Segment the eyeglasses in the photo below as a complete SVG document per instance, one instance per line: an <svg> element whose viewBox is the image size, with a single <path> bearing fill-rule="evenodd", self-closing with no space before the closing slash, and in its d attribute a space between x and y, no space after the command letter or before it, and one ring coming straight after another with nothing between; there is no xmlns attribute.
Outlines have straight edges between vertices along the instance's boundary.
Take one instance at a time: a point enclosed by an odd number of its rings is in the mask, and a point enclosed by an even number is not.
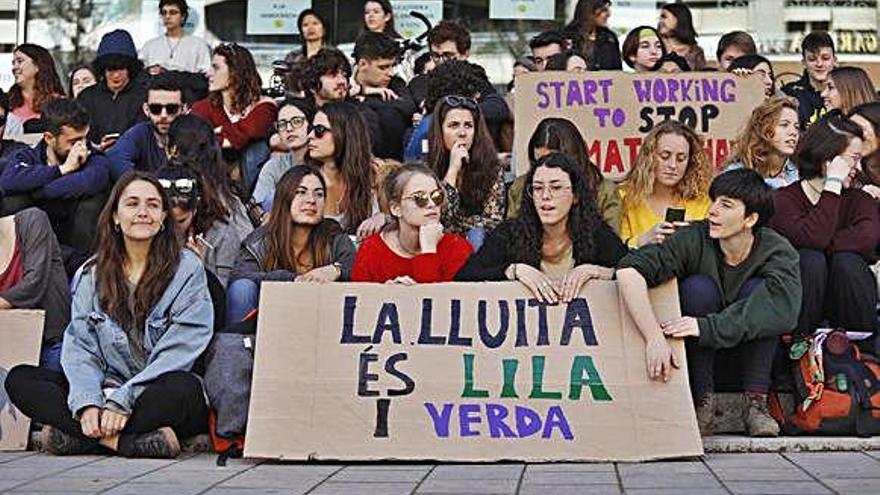
<svg viewBox="0 0 880 495"><path fill-rule="evenodd" d="M196 181L191 178L181 178L176 180L164 179L159 179L159 182L163 189L172 193L177 193L183 195L192 195L196 186Z"/></svg>
<svg viewBox="0 0 880 495"><path fill-rule="evenodd" d="M297 116L287 120L280 120L276 122L275 126L277 131L282 131L288 129L295 130L301 128L306 122L306 117Z"/></svg>
<svg viewBox="0 0 880 495"><path fill-rule="evenodd" d="M545 193L549 193L549 198L554 199L570 192L572 189L571 185L549 184L551 185L539 184L531 184L526 187L525 191L528 196L534 199L540 199L545 197Z"/></svg>
<svg viewBox="0 0 880 495"><path fill-rule="evenodd" d="M441 206L445 203L445 192L441 189L437 189L429 193L425 191L417 191L410 195L401 199L411 199L420 208L424 208L428 206L429 202L433 202L434 205Z"/></svg>
<svg viewBox="0 0 880 495"><path fill-rule="evenodd" d="M457 57L457 53L448 51L444 52L437 52L431 51L429 56L433 61L437 62L441 62L451 60Z"/></svg>
<svg viewBox="0 0 880 495"><path fill-rule="evenodd" d="M175 115L179 113L181 108L181 104L148 104L148 108L151 114L157 116L161 115L163 108L167 115Z"/></svg>
<svg viewBox="0 0 880 495"><path fill-rule="evenodd" d="M475 99L461 96L449 95L444 98L445 103L450 107L455 108L465 108L474 112L479 112L479 105Z"/></svg>
<svg viewBox="0 0 880 495"><path fill-rule="evenodd" d="M329 128L321 124L310 126L309 131L311 133L317 138L320 139L327 133L332 133L332 129Z"/></svg>

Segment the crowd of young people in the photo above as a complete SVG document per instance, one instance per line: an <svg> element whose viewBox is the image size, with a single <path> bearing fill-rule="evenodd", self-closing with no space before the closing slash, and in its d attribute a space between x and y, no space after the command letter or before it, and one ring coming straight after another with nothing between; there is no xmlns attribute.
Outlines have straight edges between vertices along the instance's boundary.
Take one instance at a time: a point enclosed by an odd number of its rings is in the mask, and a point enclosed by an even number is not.
<svg viewBox="0 0 880 495"><path fill-rule="evenodd" d="M368 0L352 61L332 45L327 23L315 10L304 10L296 22L303 45L290 53L286 97L265 97L253 55L235 42L214 47L182 31L189 11L185 0L159 0L165 33L137 50L124 29L103 36L93 64L72 69L64 88L48 50L27 43L14 49L15 84L0 100L5 139L0 145L0 307L46 309L40 366L16 366L4 383L14 404L43 427L44 448L58 454L114 451L126 456L173 457L180 452L180 439L206 430L208 405L193 366L208 347L214 330L246 320L257 310L262 280L303 283L372 282L408 285L456 281L516 281L546 304L567 303L591 280L617 280L626 308L646 342L646 375L665 382L679 364L668 339L684 338L700 432L712 434L715 414L714 365L716 353L735 353L744 394L744 422L749 435L778 435L779 427L766 411L773 363L782 334L808 335L825 325L877 333L877 284L872 271L880 242L880 102L868 75L859 67L838 67L831 36L813 32L802 40L803 78L778 88L771 62L757 54L753 38L741 30L723 35L716 54L718 69L763 78L766 100L752 113L722 174L713 169L703 150L704 137L674 119L658 124L644 139L632 169L620 185L605 179L589 158L584 131L565 119L546 118L528 138L529 171L512 182L500 152L510 151L513 85L506 101L490 83L483 68L469 61L471 37L462 25L445 19L428 32L428 50L409 82L394 73L402 52L389 1ZM514 72L620 70L624 64L636 72L707 70L708 64L685 4L663 5L657 26L637 26L620 42L609 27L610 0L580 0L570 25L534 37L530 57L518 60ZM648 288L678 278L683 317L659 322L648 304ZM30 148L13 141L21 133L42 133L40 143Z"/></svg>

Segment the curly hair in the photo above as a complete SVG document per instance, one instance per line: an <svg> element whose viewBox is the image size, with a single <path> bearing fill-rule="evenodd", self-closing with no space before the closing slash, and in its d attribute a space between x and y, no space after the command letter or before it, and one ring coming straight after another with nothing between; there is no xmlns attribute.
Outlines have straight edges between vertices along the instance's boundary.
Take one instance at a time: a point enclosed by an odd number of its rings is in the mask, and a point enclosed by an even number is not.
<svg viewBox="0 0 880 495"><path fill-rule="evenodd" d="M471 215L481 213L495 183L497 182L501 166L494 143L479 109L473 110L463 107L452 107L445 97L435 105L428 135L429 151L427 162L439 178L444 178L449 167L450 153L444 142L443 133L443 125L448 113L455 108L468 110L474 119L474 137L469 153L469 164L462 168L460 179L461 204L464 212ZM459 187L455 183L450 186Z"/></svg>
<svg viewBox="0 0 880 495"><path fill-rule="evenodd" d="M26 43L17 46L12 53L21 52L33 61L38 70L34 84L34 96L32 104L35 111L41 113L46 103L54 99L65 96L65 89L56 70L54 60L50 53L43 47L35 44ZM15 109L24 105L24 97L21 87L16 83L10 88L9 93L10 108Z"/></svg>
<svg viewBox="0 0 880 495"><path fill-rule="evenodd" d="M229 90L232 95L232 106L229 110L236 114L241 114L250 106L260 99L262 81L258 72L252 55L249 50L235 43L226 43L217 46L213 51L212 56L222 56L225 60L228 67L229 79ZM207 98L214 107L222 107L223 99L220 91L212 91Z"/></svg>
<svg viewBox="0 0 880 495"><path fill-rule="evenodd" d="M571 160L562 153L553 152L538 160L526 175L526 184L531 184L537 169L541 167L558 168L567 173L572 184L573 204L567 218L567 229L572 242L575 265L591 262L595 256L594 233L603 222L595 206L596 200L590 191L589 184L584 168ZM536 268L540 266L544 229L533 200L524 196L519 215L513 222L514 235L512 243L508 246L510 258L515 263L525 263Z"/></svg>
<svg viewBox="0 0 880 495"><path fill-rule="evenodd" d="M798 114L799 105L797 100L788 96L776 96L770 98L754 110L744 129L737 138L737 145L733 153L726 163L741 162L744 168L754 169L764 177L768 177L782 165L784 158L778 159L778 155L772 142L775 132L775 128L779 121L783 110L787 108Z"/></svg>
<svg viewBox="0 0 880 495"><path fill-rule="evenodd" d="M332 47L323 47L313 56L304 63L304 68L302 74L302 88L308 91L317 92L321 87L321 77L325 75L331 74L342 71L348 80L352 74L352 68L346 56L339 49Z"/></svg>
<svg viewBox="0 0 880 495"><path fill-rule="evenodd" d="M441 64L428 74L428 79L425 103L428 109L434 108L439 100L443 99L447 95L460 95L473 98L485 88L487 79L484 68L466 61L452 60Z"/></svg>
<svg viewBox="0 0 880 495"><path fill-rule="evenodd" d="M687 166L684 176L675 187L675 195L683 200L691 200L704 197L708 194L709 186L714 174L713 169L705 152L703 139L692 129L676 120L666 120L654 128L644 139L635 164L621 187L623 198L622 211L626 212L648 198L653 194L655 182L655 172L658 165L658 149L660 138L668 133L684 137L688 141L689 154Z"/></svg>

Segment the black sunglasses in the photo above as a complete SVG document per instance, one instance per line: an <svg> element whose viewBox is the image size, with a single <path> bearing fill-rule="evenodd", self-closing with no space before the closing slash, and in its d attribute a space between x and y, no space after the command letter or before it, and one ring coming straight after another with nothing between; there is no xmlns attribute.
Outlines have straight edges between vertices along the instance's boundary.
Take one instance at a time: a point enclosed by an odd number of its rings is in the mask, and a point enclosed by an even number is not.
<svg viewBox="0 0 880 495"><path fill-rule="evenodd" d="M314 134L316 138L320 139L327 133L332 133L332 129L329 128L321 124L316 124L318 125L313 125L309 127L309 132Z"/></svg>
<svg viewBox="0 0 880 495"><path fill-rule="evenodd" d="M444 98L445 104L452 108L464 108L472 111L473 112L479 112L479 105L475 99L461 96L449 95Z"/></svg>
<svg viewBox="0 0 880 495"><path fill-rule="evenodd" d="M196 181L191 178L181 178L176 180L164 179L158 179L161 186L171 194L176 193L180 195L192 195L196 185Z"/></svg>
<svg viewBox="0 0 880 495"><path fill-rule="evenodd" d="M161 115L163 108L167 115L175 115L179 113L181 109L181 104L148 104L148 108L151 114L157 116Z"/></svg>

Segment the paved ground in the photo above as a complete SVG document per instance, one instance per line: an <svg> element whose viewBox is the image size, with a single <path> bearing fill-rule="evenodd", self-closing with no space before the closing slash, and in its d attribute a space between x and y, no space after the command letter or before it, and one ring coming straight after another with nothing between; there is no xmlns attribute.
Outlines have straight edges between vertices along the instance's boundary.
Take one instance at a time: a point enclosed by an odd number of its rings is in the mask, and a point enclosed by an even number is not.
<svg viewBox="0 0 880 495"><path fill-rule="evenodd" d="M231 460L226 467L216 467L214 455L198 454L172 461L134 460L106 457L54 457L36 453L0 453L0 493L52 493L63 494L82 493L171 495L184 494L346 494L372 495L413 494L697 494L809 494L850 493L862 495L880 493L880 451L861 452L708 454L701 460L631 464L485 464L481 465L425 464L305 464L260 462L252 460Z"/></svg>

